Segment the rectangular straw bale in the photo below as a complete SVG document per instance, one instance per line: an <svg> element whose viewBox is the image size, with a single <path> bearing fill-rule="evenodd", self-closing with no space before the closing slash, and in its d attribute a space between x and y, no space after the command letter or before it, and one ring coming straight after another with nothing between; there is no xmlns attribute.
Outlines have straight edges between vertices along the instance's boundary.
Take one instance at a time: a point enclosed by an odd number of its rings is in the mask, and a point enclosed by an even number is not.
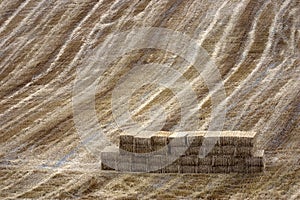
<svg viewBox="0 0 300 200"><path fill-rule="evenodd" d="M249 157L245 159L245 161L246 165L251 166L264 166L265 161L264 158L264 152L263 150L261 151L257 151L253 153L253 157Z"/></svg>
<svg viewBox="0 0 300 200"><path fill-rule="evenodd" d="M119 139L120 137L120 147L121 147L125 144L133 144L133 141L134 137L136 134L121 133Z"/></svg>
<svg viewBox="0 0 300 200"><path fill-rule="evenodd" d="M253 132L247 131L249 132L243 131L235 131L236 135L235 146L242 147L253 147L254 145L254 141L257 134L255 133L257 132Z"/></svg>
<svg viewBox="0 0 300 200"><path fill-rule="evenodd" d="M198 163L199 167L201 165L208 165L212 166L212 157L210 156L205 156L207 157L199 158L198 159Z"/></svg>
<svg viewBox="0 0 300 200"><path fill-rule="evenodd" d="M263 172L263 169L265 169L261 166L250 166L246 168L246 170L247 168L246 173L258 173Z"/></svg>
<svg viewBox="0 0 300 200"><path fill-rule="evenodd" d="M188 155L186 156L191 155L197 155L198 156L199 155L200 147L201 146L192 146L188 147L188 148L185 153L185 155Z"/></svg>
<svg viewBox="0 0 300 200"><path fill-rule="evenodd" d="M233 166L239 163L239 162L238 158L234 158L233 156L223 155L216 155L218 156L213 156L212 159L212 165L215 166Z"/></svg>
<svg viewBox="0 0 300 200"><path fill-rule="evenodd" d="M172 146L177 147L185 147L187 144L187 133L185 132L176 132L172 134L169 137L169 146L174 147Z"/></svg>
<svg viewBox="0 0 300 200"><path fill-rule="evenodd" d="M193 166L187 165L189 166L184 165L180 165L179 168L179 172L182 173L196 173L196 170L197 166Z"/></svg>
<svg viewBox="0 0 300 200"><path fill-rule="evenodd" d="M113 157L101 157L101 167L104 171L105 169L107 170L116 169L117 167L117 160Z"/></svg>
<svg viewBox="0 0 300 200"><path fill-rule="evenodd" d="M234 145L235 146L242 146L253 147L253 145L256 134L255 132L237 131L207 131L205 135L206 140L207 140L211 139L212 141L217 140L217 145L222 146Z"/></svg>
<svg viewBox="0 0 300 200"><path fill-rule="evenodd" d="M169 155L167 156L162 156L161 159L162 168L161 171L163 173L178 173L179 171L179 161L177 156L173 156Z"/></svg>
<svg viewBox="0 0 300 200"><path fill-rule="evenodd" d="M167 145L169 140L168 141L168 137L173 133L165 131L164 131L160 131L155 134L151 136L151 142L152 146L163 146Z"/></svg>
<svg viewBox="0 0 300 200"><path fill-rule="evenodd" d="M263 161L263 157L248 157L250 158L246 158L246 165L251 166L262 166L264 165Z"/></svg>
<svg viewBox="0 0 300 200"><path fill-rule="evenodd" d="M247 166L245 164L241 163L242 164L238 164L233 166L229 166L230 172L235 173L246 173L247 171Z"/></svg>
<svg viewBox="0 0 300 200"><path fill-rule="evenodd" d="M137 146L151 146L151 138L149 137L136 136L135 138L134 136L133 142L134 140L134 145Z"/></svg>
<svg viewBox="0 0 300 200"><path fill-rule="evenodd" d="M130 172L132 168L132 162L133 156L131 155L119 155L117 158L117 170L119 171L123 171Z"/></svg>
<svg viewBox="0 0 300 200"><path fill-rule="evenodd" d="M201 146L204 138L205 132L203 131L189 131L191 132L187 132L187 145L191 147L197 146L195 147L197 147Z"/></svg>
<svg viewBox="0 0 300 200"><path fill-rule="evenodd" d="M221 146L234 146L236 142L237 137L223 136L224 137L220 137L219 144Z"/></svg>
<svg viewBox="0 0 300 200"><path fill-rule="evenodd" d="M101 169L104 170L113 170L117 168L117 164L118 148L117 148L113 146L108 146L103 149L100 154L101 164Z"/></svg>
<svg viewBox="0 0 300 200"><path fill-rule="evenodd" d="M230 145L226 146L222 146L221 149L222 155L229 155L234 156L235 152L235 147L233 146L228 146Z"/></svg>
<svg viewBox="0 0 300 200"><path fill-rule="evenodd" d="M212 169L212 173L229 173L230 172L230 168L227 166L213 166Z"/></svg>
<svg viewBox="0 0 300 200"><path fill-rule="evenodd" d="M148 169L150 172L154 172L161 173L162 168L165 166L165 162L163 158L162 157L164 156L158 155L153 155L149 157L148 162Z"/></svg>
<svg viewBox="0 0 300 200"><path fill-rule="evenodd" d="M117 165L117 169L118 171L131 172L132 170L132 162L119 162Z"/></svg>
<svg viewBox="0 0 300 200"><path fill-rule="evenodd" d="M132 163L132 167L131 171L134 172L148 172L148 165L144 163Z"/></svg>
<svg viewBox="0 0 300 200"><path fill-rule="evenodd" d="M151 147L152 149L152 154L157 155L165 155L165 156L169 154L169 150L168 146L153 146Z"/></svg>
<svg viewBox="0 0 300 200"><path fill-rule="evenodd" d="M116 170L110 166L113 166L111 165L107 165L102 162L101 163L101 170Z"/></svg>
<svg viewBox="0 0 300 200"><path fill-rule="evenodd" d="M120 146L119 153L122 155L129 154L127 153L134 152L134 149L133 144L122 144L124 145Z"/></svg>
<svg viewBox="0 0 300 200"><path fill-rule="evenodd" d="M179 165L176 163L172 163L172 164L165 166L162 170L163 173L178 173L179 171Z"/></svg>
<svg viewBox="0 0 300 200"><path fill-rule="evenodd" d="M143 155L135 154L132 158L132 171L135 172L146 172L148 169L148 157L147 155Z"/></svg>
<svg viewBox="0 0 300 200"><path fill-rule="evenodd" d="M178 161L181 166L197 166L198 164L198 160L199 160L198 156L194 156L196 155L192 156L184 156L179 158L179 161Z"/></svg>
<svg viewBox="0 0 300 200"><path fill-rule="evenodd" d="M244 158L247 157L251 157L252 155L253 148L251 147L245 147L239 146L241 147L237 147L235 148L235 152L234 156L236 157L240 157Z"/></svg>
<svg viewBox="0 0 300 200"><path fill-rule="evenodd" d="M150 146L151 144L151 137L156 134L156 132L150 131L146 131L139 133L134 136L133 141L135 145L145 145Z"/></svg>
<svg viewBox="0 0 300 200"><path fill-rule="evenodd" d="M211 173L212 171L212 166L210 165L200 165L196 167L195 168L197 173Z"/></svg>
<svg viewBox="0 0 300 200"><path fill-rule="evenodd" d="M139 154L135 154L132 158L132 162L135 163L143 163L147 164L148 162L148 160L149 156L147 155L140 154L139 156Z"/></svg>
<svg viewBox="0 0 300 200"><path fill-rule="evenodd" d="M135 147L134 149L134 153L150 153L152 151L151 147L147 146L143 147Z"/></svg>
<svg viewBox="0 0 300 200"><path fill-rule="evenodd" d="M211 150L210 148L212 147L205 148L201 148L201 152L199 153L206 152L207 155L229 155L234 156L235 154L235 147L233 146L214 146Z"/></svg>
<svg viewBox="0 0 300 200"><path fill-rule="evenodd" d="M169 153L173 156L179 156L186 155L185 153L187 149L187 147L178 147L174 146L176 147L169 147Z"/></svg>

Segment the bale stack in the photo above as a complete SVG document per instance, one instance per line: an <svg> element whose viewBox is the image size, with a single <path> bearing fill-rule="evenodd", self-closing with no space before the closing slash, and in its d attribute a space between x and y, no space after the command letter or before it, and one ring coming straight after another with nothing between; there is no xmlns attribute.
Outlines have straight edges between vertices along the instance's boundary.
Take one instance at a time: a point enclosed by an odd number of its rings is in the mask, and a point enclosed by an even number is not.
<svg viewBox="0 0 300 200"><path fill-rule="evenodd" d="M108 147L101 153L102 167L103 170L111 170L113 169L121 171L140 172L175 173L251 173L262 172L264 168L264 151L253 152L256 133L254 132L231 131L211 132L204 131L186 132L161 132L156 133L150 132L133 135L120 135L120 149L116 148Z"/></svg>

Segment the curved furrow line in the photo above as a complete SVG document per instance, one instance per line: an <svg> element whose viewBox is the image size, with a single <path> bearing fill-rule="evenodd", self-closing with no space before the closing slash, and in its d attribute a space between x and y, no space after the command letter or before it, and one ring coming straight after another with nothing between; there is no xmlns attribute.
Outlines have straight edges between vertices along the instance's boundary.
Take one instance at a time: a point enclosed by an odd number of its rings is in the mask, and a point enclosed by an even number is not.
<svg viewBox="0 0 300 200"><path fill-rule="evenodd" d="M11 187L12 188L17 184L18 184L23 181L23 180L27 178L33 174L33 171L28 171L26 172L21 176L18 178L14 178L13 180L15 181L11 182L10 180L10 183L4 187L3 186L0 190L0 192L8 191Z"/></svg>
<svg viewBox="0 0 300 200"><path fill-rule="evenodd" d="M212 94L207 94L209 95L206 95L205 99L202 100L199 106L201 108L204 104L205 103L210 99L211 95ZM145 106L141 106L140 109L135 110L135 114L136 114L141 111L144 107ZM192 84L197 82L200 80L196 79L192 82ZM158 92L153 96L156 96L160 94L160 92ZM198 111L196 111L192 112L191 111L191 115L196 114L194 113ZM206 125L203 127L202 127L203 129Z"/></svg>
<svg viewBox="0 0 300 200"><path fill-rule="evenodd" d="M245 43L245 45L242 51L243 52L238 61L236 65L232 67L229 73L225 75L223 83L224 83L228 82L233 74L237 72L247 59L249 52L254 42L255 38L255 34L259 19L261 16L261 15L265 9L270 3L271 0L269 0L265 2L257 12L251 25L250 31L248 34L247 39Z"/></svg>
<svg viewBox="0 0 300 200"><path fill-rule="evenodd" d="M206 99L205 97L204 101L201 102L199 107L202 107L204 103L208 101L210 98L210 96L206 96ZM199 80L195 79L194 82L197 82ZM161 94L159 93L159 92L155 94L157 95ZM194 112L192 113L191 114L191 115L195 113ZM139 112L139 110L136 111Z"/></svg>
<svg viewBox="0 0 300 200"><path fill-rule="evenodd" d="M279 119L284 117L286 116L281 114L286 112L287 108L294 104L299 105L300 87L300 82L294 82L294 80L291 80L286 83L285 87L282 87L280 91L276 94L276 96L279 100L277 104L274 108L272 114L266 123L262 131L262 132L267 133L269 132L272 137L272 134L278 134L278 133L281 129L285 128L284 126L279 129L276 130L276 127L278 127L280 121ZM283 94L283 93L289 96L289 99L284 98L279 94ZM265 140L265 142L264 146L268 147L267 144L269 142L269 138ZM279 96L282 97L282 98L279 98ZM269 130L274 130L272 131Z"/></svg>
<svg viewBox="0 0 300 200"><path fill-rule="evenodd" d="M215 27L217 24L217 23L221 17L222 13L221 12L222 10L228 2L229 1L224 1L222 5L219 7L214 15L214 17L212 21L209 25L207 29L205 30L204 34L200 36L199 43L200 47L205 39L206 40L210 33Z"/></svg>
<svg viewBox="0 0 300 200"><path fill-rule="evenodd" d="M53 40L51 36L54 35L55 32L58 32L70 23L67 23L71 20L70 15L65 14L65 11L61 17L60 15L60 21L52 28L48 34L51 37L46 37L39 42L35 44L35 45L30 53L34 51L36 52L30 57L27 63L31 63L35 61L33 60L39 59L37 58L42 57L41 52L53 51L50 45L50 49L49 50L49 46L43 45L40 44L51 44L51 42L49 41ZM19 70L15 74L13 70L11 73L14 77L18 76L18 72L21 73L23 73L22 69L25 68L27 67L25 66ZM61 5L57 4L52 11L55 11L55 8L59 7ZM50 59L47 60L48 63L52 61L51 57ZM75 12L80 11L80 8L77 8L77 10L75 10ZM31 81L32 82L28 84L32 84L35 82ZM63 17L66 17L66 19L63 19ZM56 49L60 47L55 47ZM41 58L40 58L40 60L44 60ZM29 67L30 70L30 66L26 66ZM44 68L47 66L43 66ZM67 11L70 10L69 8ZM60 36L63 37L63 36L64 35ZM52 57L54 56L53 54Z"/></svg>
<svg viewBox="0 0 300 200"><path fill-rule="evenodd" d="M289 59L290 58L287 58L279 64L276 68L277 71L268 75L261 80L261 85L264 85L258 88L260 89L252 95L251 96L244 104L244 108L240 111L240 114L236 117L239 119L243 118L243 117L247 112L250 106L253 105L254 101L263 94L267 94L266 91L272 89L269 87L277 84L274 82L277 82L276 77L281 73L282 69L286 67L286 64ZM234 122L232 127L235 127L241 122L237 120L235 124ZM291 63L290 66L293 66L293 63ZM263 84L264 82L268 82L264 84ZM267 81L270 80L272 81ZM270 84L273 83L275 84Z"/></svg>
<svg viewBox="0 0 300 200"><path fill-rule="evenodd" d="M84 174L83 174L78 177L79 178L75 177L71 178L68 183L63 184L51 192L43 196L43 198L48 199L54 198L58 198L58 197L62 192L66 191L66 189L70 188L76 184L77 183L81 181L83 180L81 179L84 179L86 175Z"/></svg>
<svg viewBox="0 0 300 200"><path fill-rule="evenodd" d="M5 21L9 19L15 12L24 2L23 0L4 0L0 1L0 9L1 7L0 14L0 28L5 22Z"/></svg>
<svg viewBox="0 0 300 200"><path fill-rule="evenodd" d="M39 90L25 98L20 102L19 103L25 102L26 101L30 101L33 97L34 96L38 94L38 93L51 86L51 84L55 83L55 81L60 80L67 74L70 72L76 63L80 58L83 52L85 47L90 44L84 43L80 48L80 49L76 54L76 55L69 66L54 79L50 81L47 85L43 85L43 87L39 89ZM89 34L87 38L87 40L88 42L93 33L97 30L98 26L101 22L98 22ZM72 38L77 34L74 30L72 34L69 38L69 42L72 42ZM84 17L84 22L86 22L87 21L90 16L91 18L92 13L89 13L89 17L88 15L85 19ZM83 21L82 24L79 24L76 29L76 31L80 29L82 27L78 26L83 24ZM101 4L101 2L96 4L96 6L100 6ZM15 107L19 106L17 105L16 105L9 110L11 110ZM96 7L95 9L91 11L94 12L96 11ZM53 69L49 69L46 71L50 71ZM37 81L40 79L36 79L33 81ZM65 47L67 46L65 45L64 45ZM38 77L41 78L43 77ZM54 66L53 64L52 66ZM45 73L44 75L46 75ZM28 85L27 87L29 87Z"/></svg>
<svg viewBox="0 0 300 200"><path fill-rule="evenodd" d="M7 25L20 13L20 11L24 9L28 4L31 0L26 0L21 3L21 4L13 13L0 27L0 34L2 33L5 28L6 30Z"/></svg>
<svg viewBox="0 0 300 200"><path fill-rule="evenodd" d="M28 130L31 130L29 125L27 122L31 120L30 119L31 118L27 117L37 112L38 115L45 116L47 112L52 112L55 108L55 103L53 108L50 104L49 106L49 102L51 103L53 100L56 104L55 100L58 98L54 95L47 99L47 101L44 101L38 105L28 110L27 114L20 114L17 118L17 120L14 120L15 125L13 126L12 127L12 123L8 123L1 126L1 134L5 142L4 138L6 138L10 137L15 134L17 134L17 135L13 136L15 137L18 135L18 130L21 132L28 132ZM39 124L43 122L43 120L38 118L41 116L35 116L36 123ZM70 99L66 99L69 101L63 103L61 102L57 105L56 106L62 106L68 104L70 104ZM57 94L63 96L65 92L63 89L59 89ZM69 87L72 88L72 86ZM25 118L30 118L28 119Z"/></svg>
<svg viewBox="0 0 300 200"><path fill-rule="evenodd" d="M11 182L12 182L11 180L15 179L19 180L19 176L20 177L24 176L23 172L20 176L20 173L16 171L9 171L9 169L6 169L5 176L1 176L1 182L0 187L3 188L3 189L0 189L0 191L1 191L6 187L12 184Z"/></svg>
<svg viewBox="0 0 300 200"><path fill-rule="evenodd" d="M3 52L8 52L12 45L19 45L20 42L18 41L27 40L33 40L33 39L37 40L39 38L36 36L47 35L51 30L47 32L45 29L47 29L47 28L53 19L53 18L57 18L57 15L60 10L64 10L63 7L67 6L66 2L62 1L55 5L47 14L47 15L42 18L41 19L40 24L44 25L42 26L44 27L39 26L35 26L23 36L17 38L17 41L11 42L7 47L3 48ZM25 46L22 45L22 48L14 48L14 51L9 53L14 55L16 54L21 56L22 50ZM12 60L10 58L6 58L5 62L6 61L4 65L10 60ZM3 65L0 65L1 68L3 68ZM32 52L34 48L29 52ZM41 43L41 40L40 42L37 43ZM0 62L1 64L3 61ZM61 16L63 15L58 15ZM38 30L41 29L40 31Z"/></svg>
<svg viewBox="0 0 300 200"><path fill-rule="evenodd" d="M14 27L13 30L10 30L10 34L7 35L0 43L0 47L3 48L4 46L8 46L10 44L7 44L8 40L10 40L10 39L18 34L22 26L23 27L28 22L32 22L36 20L38 18L51 2L51 0L41 0L35 8L24 18L23 18L17 26L18 27Z"/></svg>
<svg viewBox="0 0 300 200"><path fill-rule="evenodd" d="M27 99L23 99L26 100L31 100L29 99L25 98ZM18 120L14 120L14 122L16 121ZM44 101L43 105L45 103ZM58 79L60 78L59 76ZM31 97L30 95L29 98ZM21 117L18 119L19 120ZM61 73L60 75L62 75ZM23 102L25 102L24 100Z"/></svg>
<svg viewBox="0 0 300 200"><path fill-rule="evenodd" d="M220 51L224 50L222 48L226 46L221 44L227 43L226 42L226 40L228 36L235 26L236 22L238 21L239 17L242 13L248 4L250 0L244 0L240 2L233 11L233 14L232 14L230 19L220 40L218 41L212 54L212 59L215 60L220 57Z"/></svg>
<svg viewBox="0 0 300 200"><path fill-rule="evenodd" d="M29 39L25 39L20 42L16 43L17 44L12 44L12 47L9 47L14 50L8 54L10 55L6 57L0 61L0 82L1 86L2 84L6 78L7 75L14 70L15 70L10 64L11 61L16 61L14 60L20 59L21 56L19 52L22 51L27 48L30 47L31 43L36 40L35 38L31 38ZM6 99L1 99L2 101ZM1 55L0 55L1 57L3 56ZM9 49L8 50L9 52ZM2 63L4 64L1 64Z"/></svg>
<svg viewBox="0 0 300 200"><path fill-rule="evenodd" d="M52 62L45 72L35 77L20 90L18 90L18 91L7 98L5 99L8 99L12 98L17 95L29 89L30 89L31 85L33 85L45 76L49 74L51 72L55 73L57 73L57 69L58 68L54 68L57 66L57 63L56 63L60 58L61 55L57 55L59 56L59 58L58 58L56 54L55 61L56 62ZM69 37L68 43L66 43L62 46L65 48L72 40L74 36L81 27L82 25L90 16L88 16L84 18L82 22L77 25L75 29ZM64 24L58 23L58 27L53 28L50 33L53 34L54 32L55 31L61 29ZM63 54L61 53L65 50L60 48L60 52L59 50L58 54ZM34 57L33 55L31 60L37 59L36 58L36 54ZM46 85L40 89L43 90ZM36 92L32 94L30 95L35 95L36 93ZM66 20L61 18L61 20L67 21ZM54 72L53 71L53 69L56 69L56 71ZM50 41L51 37L50 39L45 39L49 41ZM37 54L41 51L39 51L35 53ZM53 79L51 82L52 82L55 80ZM39 46L39 44L36 45ZM19 72L22 73L22 72L23 71ZM13 109L13 108L14 107L10 108ZM8 110L7 110L8 112L10 111ZM45 41L44 43L46 43ZM34 47L33 49L35 49ZM16 104L15 106L17 106ZM15 74L14 75L15 77Z"/></svg>
<svg viewBox="0 0 300 200"><path fill-rule="evenodd" d="M28 193L33 190L37 188L41 185L47 182L58 174L60 173L58 172L52 172L52 174L44 174L36 178L30 185L31 187L18 188L21 189L16 191L14 196L9 198L9 199L14 198L12 199L16 199L27 193ZM28 184L27 186L29 186ZM36 180L37 179L39 180Z"/></svg>
<svg viewBox="0 0 300 200"><path fill-rule="evenodd" d="M6 149L11 149L10 154L13 154L21 149L22 149L27 146L26 145L30 144L30 140L29 139L29 144L26 139L28 139L32 137L32 133L33 135L37 134L39 137L39 133L43 133L43 130L48 126L50 127L55 126L55 121L62 119L67 119L72 114L71 111L70 106L66 106L68 107L66 109L65 106L60 109L66 113L61 112L57 113L58 112L42 113L37 122L33 123L25 129L23 129L19 131L8 131L9 135L8 136L4 135L3 140L8 140L5 144ZM65 136L68 133L64 133ZM35 140L39 138L34 138ZM40 117L43 116L45 117ZM11 136L14 135L13 137ZM19 145L22 144L21 146Z"/></svg>
<svg viewBox="0 0 300 200"><path fill-rule="evenodd" d="M46 151L50 148L52 150L53 150L58 147L54 146L56 145L69 144L69 137L73 138L73 142L77 142L74 139L77 135L72 134L75 132L72 121L71 115L69 115L56 120L57 125L53 127L49 127L50 131L44 131L42 137L40 132L31 132L31 134L26 139L26 141L20 141L20 145L21 143L26 144L17 150L21 153L21 152L26 153L26 151L30 151L30 152L35 154L36 155L40 155L44 154L47 155ZM63 152L62 149L58 149L57 153L58 152ZM64 140L59 140L60 136L64 138ZM63 145L63 147L68 147L68 145ZM47 158L50 159L51 155Z"/></svg>
<svg viewBox="0 0 300 200"><path fill-rule="evenodd" d="M268 40L266 48L265 48L260 60L259 61L254 70L252 70L251 74L247 76L247 78L241 82L237 88L227 97L225 101L226 103L230 101L231 99L237 95L242 95L245 93L241 92L240 93L241 88L245 88L245 87L248 83L258 72L261 68L265 61L265 60L271 49L272 43L275 33L276 27L277 29L277 24L283 14L283 13L287 8L287 7L291 1L292 0L286 0L280 8L280 10L276 15L269 30L269 33Z"/></svg>

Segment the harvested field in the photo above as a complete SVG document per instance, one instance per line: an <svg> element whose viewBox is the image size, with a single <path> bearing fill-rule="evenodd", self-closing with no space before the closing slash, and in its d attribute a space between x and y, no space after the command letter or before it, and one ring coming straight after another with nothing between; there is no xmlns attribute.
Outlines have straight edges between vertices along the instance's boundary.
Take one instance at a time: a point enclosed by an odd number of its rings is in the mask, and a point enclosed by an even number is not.
<svg viewBox="0 0 300 200"><path fill-rule="evenodd" d="M0 199L204 199L300 199L300 125L300 51L300 2L296 0L261 1L251 0L220 1L174 0L149 1L143 0L103 0L99 1L93 0L0 0L0 185ZM80 118L76 118L74 111L74 86L78 77L78 69L89 70L92 64L85 62L102 43L110 38L111 34L140 27L157 27L180 32L195 40L207 51L209 56L215 63L222 79L226 93L226 98L222 99L220 105L226 105L226 116L222 130L233 130L258 132L255 149L265 149L265 172L248 174L238 173L222 174L218 173L198 174L130 173L100 170L100 153L105 146L96 146L98 139L94 134L99 133L96 124L103 130L103 134L113 143L119 145L122 128L135 129L133 125L126 126L115 121L112 105L113 92L122 77L133 72L138 72L135 77L149 78L138 69L146 64L158 63L179 71L195 92L196 108L192 102L183 105L170 89L153 84L135 84L139 89L135 90L128 104L128 109L132 115L132 121L154 129L158 127L163 131L178 131L182 114L187 114L187 119L181 124L192 130L208 131L212 121L214 102L212 96L218 91L208 87L205 80L192 64L177 54L163 49L146 48L128 52L114 60L98 79L94 105L90 99L80 98L83 103L77 107ZM160 148L168 143L162 131L157 137L151 138L151 143ZM85 130L85 134L79 134L77 125L81 122L87 123L91 126ZM131 45L121 45L130 40L132 34L119 44L119 49L129 49ZM81 81L91 84L96 71L91 70L91 76ZM212 166L201 165L201 171L213 172ZM158 73L168 74L168 72L154 70L150 73ZM88 118L94 111L97 119ZM172 40L169 46L181 42ZM254 172L258 169L254 166L249 171ZM140 40L151 44L152 40ZM79 93L77 97L84 97L83 93ZM86 109L93 104L93 110ZM186 172L194 170L186 167ZM190 95L183 99L191 100ZM127 143L133 142L129 137ZM235 169L237 173L242 166ZM220 172L224 169L213 169ZM116 98L121 102L123 98Z"/></svg>

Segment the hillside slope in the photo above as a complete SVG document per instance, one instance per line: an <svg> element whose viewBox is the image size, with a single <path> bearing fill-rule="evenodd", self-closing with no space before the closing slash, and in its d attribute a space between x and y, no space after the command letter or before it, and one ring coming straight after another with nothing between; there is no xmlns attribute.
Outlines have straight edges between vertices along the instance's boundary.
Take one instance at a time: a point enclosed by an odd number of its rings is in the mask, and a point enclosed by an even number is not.
<svg viewBox="0 0 300 200"><path fill-rule="evenodd" d="M168 0L157 1L137 0L57 0L0 0L0 170L0 198L8 199L25 198L122 198L134 199L139 198L211 198L292 199L300 198L300 124L300 2L296 0L275 1L247 0L226 1ZM210 58L218 69L226 92L226 98L219 102L226 105L226 116L222 130L258 131L257 148L264 149L267 159L267 167L265 173L252 175L234 174L199 174L195 175L181 174L132 174L100 171L98 157L90 151L96 148L80 138L74 118L74 86L78 77L78 69L91 68L89 59L104 42L108 41L112 33L119 33L141 27L158 27L186 34L206 50ZM159 49L147 48L133 51L115 59L99 77L99 81L95 96L95 108L98 121L106 136L114 143L118 144L118 136L121 132L113 114L112 103L113 92L122 77L141 65L155 63L166 64L173 69L181 71L183 76L192 86L196 94L198 107L194 108L198 123L191 120L185 126L196 127L200 130L207 130L212 119L213 102L211 98L212 93L199 73L187 60L173 53ZM166 121L161 130L175 130L181 118L180 103L171 90L159 87L154 83L144 85L133 93L129 106L135 121L142 123L153 120L149 114L152 108L164 105L166 112L164 116ZM120 45L120 49L126 49L127 45ZM91 73L87 80L95 75Z"/></svg>

